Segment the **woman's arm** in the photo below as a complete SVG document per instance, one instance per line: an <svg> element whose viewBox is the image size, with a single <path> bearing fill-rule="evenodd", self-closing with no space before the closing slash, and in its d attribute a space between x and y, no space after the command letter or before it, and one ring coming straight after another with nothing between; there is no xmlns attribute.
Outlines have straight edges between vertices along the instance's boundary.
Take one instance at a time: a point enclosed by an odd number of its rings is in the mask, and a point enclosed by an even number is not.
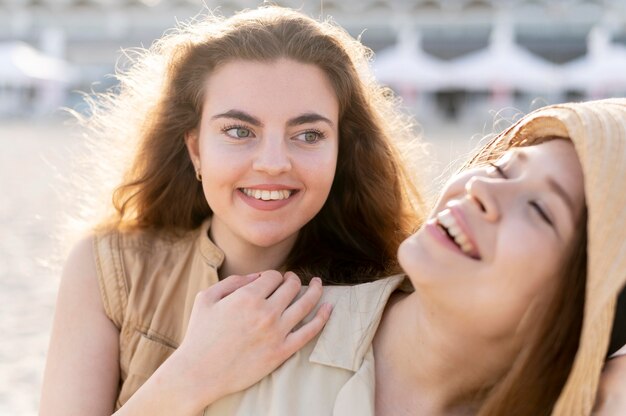
<svg viewBox="0 0 626 416"><path fill-rule="evenodd" d="M607 361L601 377L596 406L593 414L597 416L621 416L626 415L626 355L621 355Z"/></svg>
<svg viewBox="0 0 626 416"><path fill-rule="evenodd" d="M300 290L300 280L292 273L282 274L271 271L249 276L232 276L197 294L185 337L180 346L115 415L194 415L207 405L224 395L244 389L268 374L316 335L322 329L330 314L330 306L320 307L311 321L294 331L294 327L313 310L321 295L321 283L315 279L305 293L294 302ZM41 404L41 415L109 415L113 412L119 380L119 332L105 314L98 288L90 238L78 244L68 259L62 277L46 369Z"/></svg>
<svg viewBox="0 0 626 416"><path fill-rule="evenodd" d="M44 376L40 410L41 416L54 415L110 415L113 411L117 393L119 374L118 353L119 331L107 317L100 297L92 248L92 239L88 238L81 241L75 246L65 264L60 284Z"/></svg>

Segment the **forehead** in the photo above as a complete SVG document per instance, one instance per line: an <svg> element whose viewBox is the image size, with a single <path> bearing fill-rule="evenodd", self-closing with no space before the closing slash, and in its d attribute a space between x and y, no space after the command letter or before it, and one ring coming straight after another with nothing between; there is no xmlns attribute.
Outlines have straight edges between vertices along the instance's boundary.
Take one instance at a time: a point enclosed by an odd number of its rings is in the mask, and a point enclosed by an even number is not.
<svg viewBox="0 0 626 416"><path fill-rule="evenodd" d="M205 86L206 90L204 106L212 111L222 111L234 108L253 112L257 115L283 113L323 112L327 118L337 117L338 109L338 101L334 90L325 72L316 65L298 62L294 60L281 58L273 61L261 61L239 60L230 61L219 66L208 76Z"/></svg>

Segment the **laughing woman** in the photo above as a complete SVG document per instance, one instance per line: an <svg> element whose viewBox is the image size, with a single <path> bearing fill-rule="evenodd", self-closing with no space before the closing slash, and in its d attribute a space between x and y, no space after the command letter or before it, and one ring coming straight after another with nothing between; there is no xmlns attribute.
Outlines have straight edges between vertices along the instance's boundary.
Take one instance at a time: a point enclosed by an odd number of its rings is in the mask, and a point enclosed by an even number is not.
<svg viewBox="0 0 626 416"><path fill-rule="evenodd" d="M399 270L395 255L399 244L420 222L419 195L408 179L396 143L414 138L410 123L396 107L393 98L373 80L368 68L368 50L338 27L279 7L264 7L224 19L211 16L175 30L139 54L128 71L120 75L120 92L96 99L87 125L94 141L108 144L107 152L94 154L93 166L106 162L111 149L121 151L130 162L112 196L112 215L74 249L64 267L45 373L41 406L41 415L163 414L188 415L189 395L207 403L222 395L243 389L271 371L319 331L331 312L328 304L319 308L314 320L292 332L295 325L314 308L321 294L320 275L328 282L349 284L370 280ZM201 291L230 275L239 275L194 305L194 331L186 331L194 302ZM252 273L266 269L295 270L310 285L306 295L292 303L301 285L295 274ZM220 304L220 319L202 319L214 302L249 283L244 289Z"/></svg>
<svg viewBox="0 0 626 416"><path fill-rule="evenodd" d="M626 174L626 100L608 100L588 103L558 105L536 111L487 144L459 175L450 180L425 226L402 243L397 256L406 274L352 287L325 287L322 299L334 305L334 312L321 333L270 375L244 391L223 398L206 407L204 415L378 415L543 415L574 416L591 414L603 364L606 358L617 296L626 281L626 200L622 182ZM203 294L208 299L226 280ZM191 397L194 409L208 405ZM195 315L191 317L190 330L196 325Z"/></svg>

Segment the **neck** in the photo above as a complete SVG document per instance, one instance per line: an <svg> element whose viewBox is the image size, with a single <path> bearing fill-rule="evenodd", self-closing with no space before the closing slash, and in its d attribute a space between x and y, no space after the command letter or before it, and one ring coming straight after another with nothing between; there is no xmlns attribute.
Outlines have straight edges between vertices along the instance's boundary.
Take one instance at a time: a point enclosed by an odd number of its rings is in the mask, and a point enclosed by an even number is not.
<svg viewBox="0 0 626 416"><path fill-rule="evenodd" d="M445 320L446 313L433 305L426 303L417 291L409 295L397 295L389 303L374 339L376 386L376 414L411 415L458 415L475 414L482 401L478 394L483 386L487 386L501 374L510 357L503 349L477 337L468 326Z"/></svg>
<svg viewBox="0 0 626 416"><path fill-rule="evenodd" d="M233 275L246 275L252 273L268 270L276 270L284 272L286 259L296 240L297 234L268 247L263 247L255 245L235 235L221 223L217 222L211 224L209 231L209 238L224 252L224 261L221 266L218 273L220 279Z"/></svg>

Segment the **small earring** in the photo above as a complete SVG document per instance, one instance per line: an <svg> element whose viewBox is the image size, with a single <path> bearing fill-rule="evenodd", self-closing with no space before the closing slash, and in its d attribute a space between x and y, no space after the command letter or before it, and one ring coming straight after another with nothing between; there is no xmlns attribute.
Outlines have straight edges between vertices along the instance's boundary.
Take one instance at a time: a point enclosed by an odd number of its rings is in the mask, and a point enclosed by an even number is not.
<svg viewBox="0 0 626 416"><path fill-rule="evenodd" d="M200 172L200 169L198 168L196 168L195 172L195 176L197 180L197 181L202 182L202 176Z"/></svg>

